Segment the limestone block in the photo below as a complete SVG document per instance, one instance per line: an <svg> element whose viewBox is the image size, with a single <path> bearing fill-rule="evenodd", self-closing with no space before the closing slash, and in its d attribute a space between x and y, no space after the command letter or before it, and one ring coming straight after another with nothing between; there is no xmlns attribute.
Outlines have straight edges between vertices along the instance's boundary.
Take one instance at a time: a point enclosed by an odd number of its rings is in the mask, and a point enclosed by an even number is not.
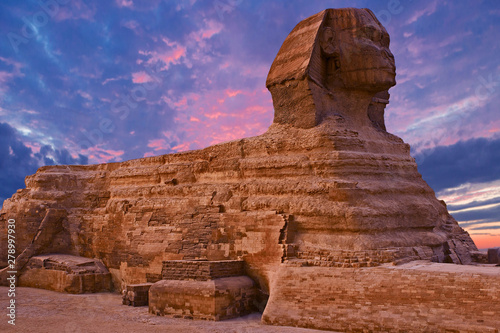
<svg viewBox="0 0 500 333"><path fill-rule="evenodd" d="M158 315L180 318L214 320L217 321L236 317L248 314L256 310L254 305L257 298L257 290L252 279L246 276L236 276L203 281L197 280L162 280L152 285L149 291L149 312Z"/></svg>
<svg viewBox="0 0 500 333"><path fill-rule="evenodd" d="M94 259L58 254L51 254L47 255L41 255L32 257L21 273L19 279L19 285L23 287L32 287L76 294L102 292L112 290L111 279L111 275L101 261Z"/></svg>

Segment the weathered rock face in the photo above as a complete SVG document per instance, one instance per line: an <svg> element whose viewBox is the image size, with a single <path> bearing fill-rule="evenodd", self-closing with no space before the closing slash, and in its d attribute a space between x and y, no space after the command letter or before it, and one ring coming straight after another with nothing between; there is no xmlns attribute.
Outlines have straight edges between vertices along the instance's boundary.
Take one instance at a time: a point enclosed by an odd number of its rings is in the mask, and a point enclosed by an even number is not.
<svg viewBox="0 0 500 333"><path fill-rule="evenodd" d="M49 209L66 212L53 216L60 228L52 234L54 242L43 242L33 254L56 252L101 259L113 275L115 288L134 283L155 282L161 279L163 260L198 259L219 260L244 259L248 274L267 292L274 273L282 263L299 266L369 267L391 262L397 263L420 259L467 264L471 261L470 251L477 250L469 236L448 213L445 204L437 200L433 191L422 179L407 144L384 130L383 110L388 98L387 90L396 83L394 61L388 48L389 35L369 10L349 9L329 9L302 21L286 39L271 68L267 83L273 97L276 117L273 124L264 135L220 144L200 150L116 163L85 166L49 166L40 168L36 174L26 178L26 187L4 202L1 214L1 238L0 260L6 260L6 227L8 219L16 219L18 251L27 247L36 235L41 222L50 218Z"/></svg>

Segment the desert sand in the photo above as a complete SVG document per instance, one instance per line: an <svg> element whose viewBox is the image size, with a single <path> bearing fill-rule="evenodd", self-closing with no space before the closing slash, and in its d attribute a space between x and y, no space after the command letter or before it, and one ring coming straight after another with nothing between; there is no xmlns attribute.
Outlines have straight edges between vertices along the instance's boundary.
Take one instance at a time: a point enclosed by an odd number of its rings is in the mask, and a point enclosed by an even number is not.
<svg viewBox="0 0 500 333"><path fill-rule="evenodd" d="M256 313L240 318L218 322L161 317L149 314L147 307L134 307L122 305L121 295L116 293L74 294L65 294L46 290L20 287L16 288L16 326L7 323L6 308L8 300L7 287L0 287L0 305L2 309L2 314L0 324L0 332L21 332L25 333L34 332L40 333L49 332L71 333L104 332L108 333L119 332L139 332L143 333L152 332L202 333L257 333L276 332L305 333L322 332L317 330L287 327L268 326L260 323L261 313Z"/></svg>

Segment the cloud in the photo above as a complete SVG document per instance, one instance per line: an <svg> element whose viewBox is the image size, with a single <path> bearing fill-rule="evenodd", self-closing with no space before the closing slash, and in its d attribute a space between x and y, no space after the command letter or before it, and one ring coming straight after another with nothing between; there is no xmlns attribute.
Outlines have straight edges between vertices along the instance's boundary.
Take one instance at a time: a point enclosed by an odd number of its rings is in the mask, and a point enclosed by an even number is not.
<svg viewBox="0 0 500 333"><path fill-rule="evenodd" d="M115 0L115 4L116 3L118 7L123 7L132 8L134 4L132 0Z"/></svg>
<svg viewBox="0 0 500 333"><path fill-rule="evenodd" d="M444 189L457 187L463 184L485 182L500 179L500 138L492 139L478 138L459 142L449 146L439 146L432 149L425 150L420 153L415 155L419 170L423 177L435 191L439 191Z"/></svg>
<svg viewBox="0 0 500 333"><path fill-rule="evenodd" d="M205 39L209 39L213 36L221 32L223 28L223 24L217 21L213 20L204 20L205 26L201 29L197 31L190 34L188 39L193 40L197 42L200 42Z"/></svg>
<svg viewBox="0 0 500 333"><path fill-rule="evenodd" d="M491 223L500 223L500 204L492 204L468 209L460 211L449 211L458 221L474 221L464 225L468 227L475 226L474 228L479 228L478 224Z"/></svg>
<svg viewBox="0 0 500 333"><path fill-rule="evenodd" d="M81 0L72 0L68 5L60 6L55 17L55 21L61 21L81 19L90 21L93 20L97 10L95 5L85 2Z"/></svg>
<svg viewBox="0 0 500 333"><path fill-rule="evenodd" d="M193 63L205 63L212 59L210 52L212 46L207 43L213 36L219 34L222 30L224 26L219 22L212 20L203 20L203 27L186 35L188 36L183 36L184 42L171 40L165 37L160 38L164 44L157 47L153 50L140 50L139 54L147 57L146 63L150 65L163 64L162 70L168 70L171 65L175 65L183 63L187 68L192 68ZM143 61L141 58L139 62Z"/></svg>
<svg viewBox="0 0 500 333"><path fill-rule="evenodd" d="M181 63L182 58L186 56L186 47L179 44L180 43L170 41L163 37L163 41L167 46L167 48L162 50L156 51L139 51L139 54L144 55L150 57L145 63L152 65L156 64L159 62L164 64L161 70L168 70L171 64L177 65Z"/></svg>
<svg viewBox="0 0 500 333"><path fill-rule="evenodd" d="M140 84L150 82L154 81L153 80L147 73L143 71L139 71L139 72L132 73L132 79L133 83L137 83Z"/></svg>
<svg viewBox="0 0 500 333"><path fill-rule="evenodd" d="M84 165L88 163L88 157L84 155L80 154L74 158L67 149L55 149L49 145L45 145L40 148L39 152L35 153L34 156L36 158L40 161L43 161L42 165L55 165L60 164L67 165L71 165L75 164L80 165Z"/></svg>
<svg viewBox="0 0 500 333"><path fill-rule="evenodd" d="M20 78L26 75L21 71L24 66L22 63L6 58L0 56L0 93L5 93L8 89L10 83L16 78ZM5 70L2 69L5 68Z"/></svg>
<svg viewBox="0 0 500 333"><path fill-rule="evenodd" d="M169 144L167 143L165 139L155 139L153 140L149 140L147 146L154 149L155 151L162 150L167 150L171 148Z"/></svg>
<svg viewBox="0 0 500 333"><path fill-rule="evenodd" d="M45 165L64 164L88 164L87 156L81 155L74 157L65 149L55 149L48 145L42 146L37 153L33 153L33 150L27 144L23 143L21 134L7 123L0 123L0 182L2 185L0 188L0 201L2 204L4 200L9 197L18 190L25 187L24 180L26 176L35 173L38 167Z"/></svg>
<svg viewBox="0 0 500 333"><path fill-rule="evenodd" d="M6 123L0 123L0 181L2 185L0 188L0 200L2 204L4 200L12 195L17 189L24 188L24 179L26 175L33 174L37 169L39 167L38 160L33 157L31 149L25 146L21 140L19 135L16 130Z"/></svg>
<svg viewBox="0 0 500 333"><path fill-rule="evenodd" d="M223 142L261 134L266 131L272 121L272 102L269 92L265 89L246 90L240 89L228 88L224 90L208 90L198 94L190 94L176 96L174 92L170 92L162 97L163 101L171 108L177 111L177 115L174 119L177 132L183 134L177 142L183 142L183 146L172 144L172 150L196 149Z"/></svg>
<svg viewBox="0 0 500 333"><path fill-rule="evenodd" d="M500 203L500 180L494 180L496 181L481 183L466 183L454 188L449 188L442 190L437 193L437 196L446 201L448 205L448 209L452 211L460 211L469 209L473 209L477 207L487 206L493 204Z"/></svg>
<svg viewBox="0 0 500 333"><path fill-rule="evenodd" d="M121 161L121 156L125 154L124 150L105 149L101 148L99 145L88 148L82 151L88 154L88 157L99 163L108 163Z"/></svg>
<svg viewBox="0 0 500 333"><path fill-rule="evenodd" d="M129 21L124 21L120 24L123 26L131 30L136 34L139 35L141 31L141 25L135 20L127 20Z"/></svg>
<svg viewBox="0 0 500 333"><path fill-rule="evenodd" d="M92 100L92 96L88 93L84 91L80 90L79 89L76 93L78 94L85 99L90 100Z"/></svg>
<svg viewBox="0 0 500 333"><path fill-rule="evenodd" d="M119 76L117 77L108 78L106 79L100 84L105 85L110 82L121 80L127 79L130 77L124 76Z"/></svg>
<svg viewBox="0 0 500 333"><path fill-rule="evenodd" d="M421 18L425 16L429 16L436 12L438 2L435 0L430 3L428 3L426 7L420 10L415 11L415 13L407 20L406 24L408 25L413 23L417 21Z"/></svg>
<svg viewBox="0 0 500 333"><path fill-rule="evenodd" d="M447 204L448 210L459 223L464 228L475 237L474 240L480 248L485 248L487 243L491 243L486 236L477 238L477 230L488 230L494 234L499 234L497 226L500 225L500 179L494 181L482 183L466 183L457 187L444 189L437 193L438 198L444 200Z"/></svg>

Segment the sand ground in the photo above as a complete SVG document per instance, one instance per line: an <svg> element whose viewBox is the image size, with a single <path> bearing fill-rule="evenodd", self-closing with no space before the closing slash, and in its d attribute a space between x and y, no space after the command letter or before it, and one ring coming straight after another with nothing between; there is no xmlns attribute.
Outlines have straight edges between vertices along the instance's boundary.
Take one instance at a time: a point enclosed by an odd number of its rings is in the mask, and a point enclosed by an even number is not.
<svg viewBox="0 0 500 333"><path fill-rule="evenodd" d="M108 293L73 295L38 289L18 287L16 289L16 326L8 325L7 308L9 300L7 287L0 287L0 332L55 332L59 333L116 332L137 332L141 333L154 332L196 333L200 332L219 333L269 333L273 332L286 333L317 333L323 331L286 327L267 326L260 323L261 314L256 313L240 318L219 322L213 322L160 317L149 314L147 307L134 307L121 305L121 295L114 293Z"/></svg>

